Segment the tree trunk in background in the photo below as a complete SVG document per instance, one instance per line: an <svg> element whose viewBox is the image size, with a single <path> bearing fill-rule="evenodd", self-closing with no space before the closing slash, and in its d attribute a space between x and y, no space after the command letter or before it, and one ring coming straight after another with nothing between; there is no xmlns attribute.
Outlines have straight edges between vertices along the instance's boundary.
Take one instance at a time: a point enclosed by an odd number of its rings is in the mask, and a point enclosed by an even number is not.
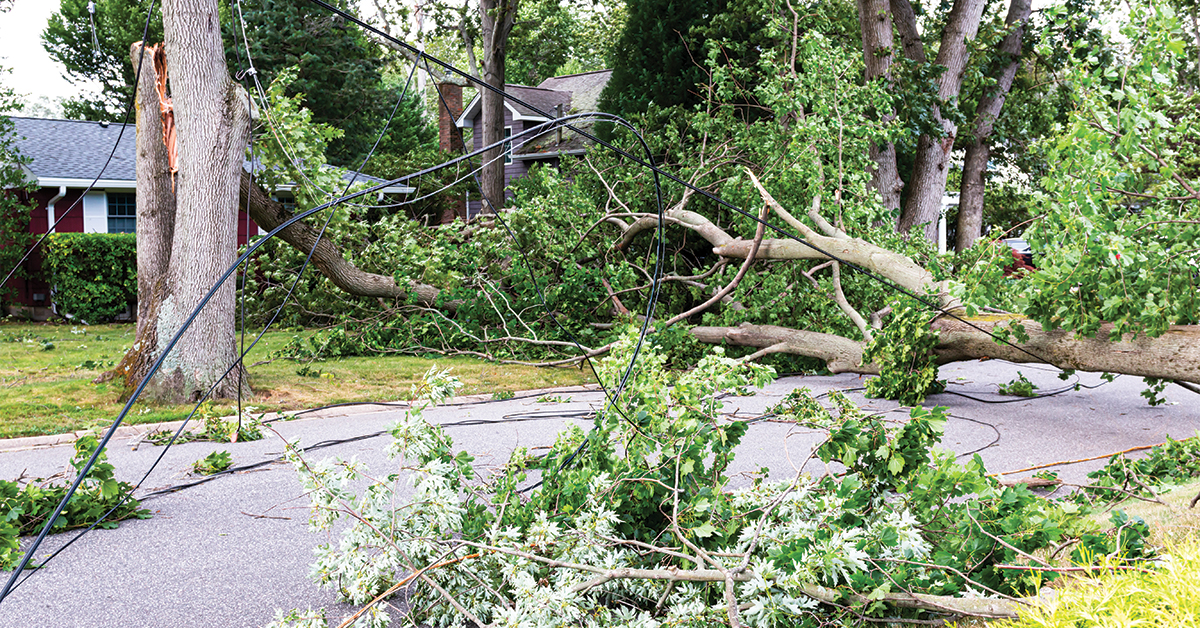
<svg viewBox="0 0 1200 628"><path fill-rule="evenodd" d="M1012 0L1005 22L1012 29L1001 42L997 52L1003 58L1008 58L1009 62L1000 67L995 86L978 103L971 137L973 141L967 146L960 195L955 250L961 252L971 247L982 234L982 218L985 190L985 178L990 150L990 137L1019 68L1024 30L1031 13L1031 0Z"/></svg>
<svg viewBox="0 0 1200 628"><path fill-rule="evenodd" d="M161 44L148 47L142 56L142 41L131 45L130 56L135 73L141 63L136 100L136 184L137 296L137 320L134 344L116 367L98 377L97 382L121 379L127 392L139 383L157 357L158 306L166 288L174 234L175 200L158 94L156 87L159 77L155 67L155 55L164 55Z"/></svg>
<svg viewBox="0 0 1200 628"><path fill-rule="evenodd" d="M937 226L949 170L949 158L957 133L957 125L952 119L942 116L939 108L935 106L932 115L941 129L941 137L924 134L919 138L912 175L909 181L909 195L898 225L900 231L905 232L917 226L923 226L926 238L934 241L937 236ZM968 43L977 33L985 4L985 0L955 0L943 31L938 54L935 63L946 68L938 80L938 100L943 103L953 103L960 94L966 65L969 57ZM905 4L909 0L896 0ZM897 23L904 31L905 25Z"/></svg>
<svg viewBox="0 0 1200 628"><path fill-rule="evenodd" d="M505 83L505 71L507 40L514 24L519 0L480 0L482 47L482 78L488 85L503 90ZM500 156L503 152L503 145L482 154L484 164L481 175L482 195L496 206L491 209L497 212L505 205L504 161ZM481 88L482 122L482 145L489 145L504 139L504 103L503 96Z"/></svg>
<svg viewBox="0 0 1200 628"><path fill-rule="evenodd" d="M205 295L236 258L236 224L239 183L249 131L248 99L244 91L230 80L225 63L217 0L167 0L163 6L165 46L171 65L173 98L178 136L178 165L174 246L157 315L157 354L162 351ZM152 395L175 401L198 399L223 376L226 369L236 361L234 281L228 281L205 306L152 380ZM236 370L216 387L214 395L229 398L239 393Z"/></svg>
<svg viewBox="0 0 1200 628"><path fill-rule="evenodd" d="M990 155L990 142L985 138L978 138L966 147L960 191L954 250L960 252L970 248L974 242L982 233L982 214L985 192L987 162Z"/></svg>
<svg viewBox="0 0 1200 628"><path fill-rule="evenodd" d="M866 81L883 80L891 87L892 81L890 70L892 62L893 28L892 19L887 0L857 0L865 64L864 77ZM873 185L879 192L885 207L895 210L900 209L900 196L903 185L898 170L894 143L888 142L871 146L870 157L876 166L873 176ZM886 124L896 117L893 111L880 111L880 122Z"/></svg>

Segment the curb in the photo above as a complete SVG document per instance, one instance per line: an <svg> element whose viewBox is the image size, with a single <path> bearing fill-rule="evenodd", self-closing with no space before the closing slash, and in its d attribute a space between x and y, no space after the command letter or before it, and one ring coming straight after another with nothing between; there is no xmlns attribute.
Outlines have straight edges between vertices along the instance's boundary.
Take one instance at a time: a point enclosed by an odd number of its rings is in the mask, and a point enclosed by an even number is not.
<svg viewBox="0 0 1200 628"><path fill-rule="evenodd" d="M266 413L262 415L264 422L279 420L291 421L296 420L303 421L375 413L395 410L397 406L407 406L406 400L387 402L377 402L388 406L382 408L375 406L373 401L358 405L311 410L286 411L277 413ZM82 430L60 434L0 439L0 453L49 448L72 444L82 436L98 434L93 430ZM112 439L139 438L152 432L162 430L177 431L184 421L177 421L120 426ZM595 384L586 385L517 391L512 399L494 400L500 402L551 393L597 392L601 389ZM454 397L455 401L440 407L450 407L493 401L492 395L484 393ZM189 431L198 432L203 431L203 421L194 417L190 422ZM220 418L226 421L236 419L236 414ZM301 413L306 413L301 417L297 417Z"/></svg>

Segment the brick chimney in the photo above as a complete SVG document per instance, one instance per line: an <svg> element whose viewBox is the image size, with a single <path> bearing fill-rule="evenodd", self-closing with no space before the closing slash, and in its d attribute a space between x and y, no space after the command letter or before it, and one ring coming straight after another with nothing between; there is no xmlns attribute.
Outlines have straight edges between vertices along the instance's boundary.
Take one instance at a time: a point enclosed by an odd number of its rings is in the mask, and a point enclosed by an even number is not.
<svg viewBox="0 0 1200 628"><path fill-rule="evenodd" d="M461 135L455 127L455 122L461 114L463 109L462 86L450 83L438 83L436 87L441 95L438 102L439 147L443 150L456 153L464 152L464 147L461 140Z"/></svg>
<svg viewBox="0 0 1200 628"><path fill-rule="evenodd" d="M465 152L461 134L455 123L463 109L462 86L450 83L439 83L435 86L441 96L438 100L439 147L444 151L455 153L461 153ZM457 198L443 213L439 218L439 224L449 224L457 218L466 219L467 211L465 198Z"/></svg>

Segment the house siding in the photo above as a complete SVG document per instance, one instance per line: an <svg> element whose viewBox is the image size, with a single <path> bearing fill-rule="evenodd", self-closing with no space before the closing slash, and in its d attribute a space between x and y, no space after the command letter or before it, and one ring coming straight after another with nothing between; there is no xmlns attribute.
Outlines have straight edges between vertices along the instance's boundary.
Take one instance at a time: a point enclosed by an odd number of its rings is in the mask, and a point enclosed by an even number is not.
<svg viewBox="0 0 1200 628"><path fill-rule="evenodd" d="M526 162L519 160L513 160L513 162L504 166L505 203L511 200L513 196L509 189L511 183L527 174L529 166ZM526 121L514 121L510 110L506 106L504 126L511 127L513 136L538 123ZM472 126L475 130L472 140L472 150L479 150L485 145L482 139L482 126L481 116L472 117ZM478 190L474 190L470 195L467 205L468 214L472 218L480 213L482 204L480 199Z"/></svg>

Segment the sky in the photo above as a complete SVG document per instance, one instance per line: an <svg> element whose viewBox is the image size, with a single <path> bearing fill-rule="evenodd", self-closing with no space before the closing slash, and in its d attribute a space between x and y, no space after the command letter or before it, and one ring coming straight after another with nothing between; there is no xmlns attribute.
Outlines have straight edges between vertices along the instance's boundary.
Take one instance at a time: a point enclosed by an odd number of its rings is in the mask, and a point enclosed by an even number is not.
<svg viewBox="0 0 1200 628"><path fill-rule="evenodd" d="M36 103L42 96L52 101L76 94L80 88L69 83L62 77L63 68L51 59L42 46L40 37L50 15L58 10L59 0L16 0L10 12L0 14L0 65L12 71L0 79L6 85L10 86L28 102Z"/></svg>

